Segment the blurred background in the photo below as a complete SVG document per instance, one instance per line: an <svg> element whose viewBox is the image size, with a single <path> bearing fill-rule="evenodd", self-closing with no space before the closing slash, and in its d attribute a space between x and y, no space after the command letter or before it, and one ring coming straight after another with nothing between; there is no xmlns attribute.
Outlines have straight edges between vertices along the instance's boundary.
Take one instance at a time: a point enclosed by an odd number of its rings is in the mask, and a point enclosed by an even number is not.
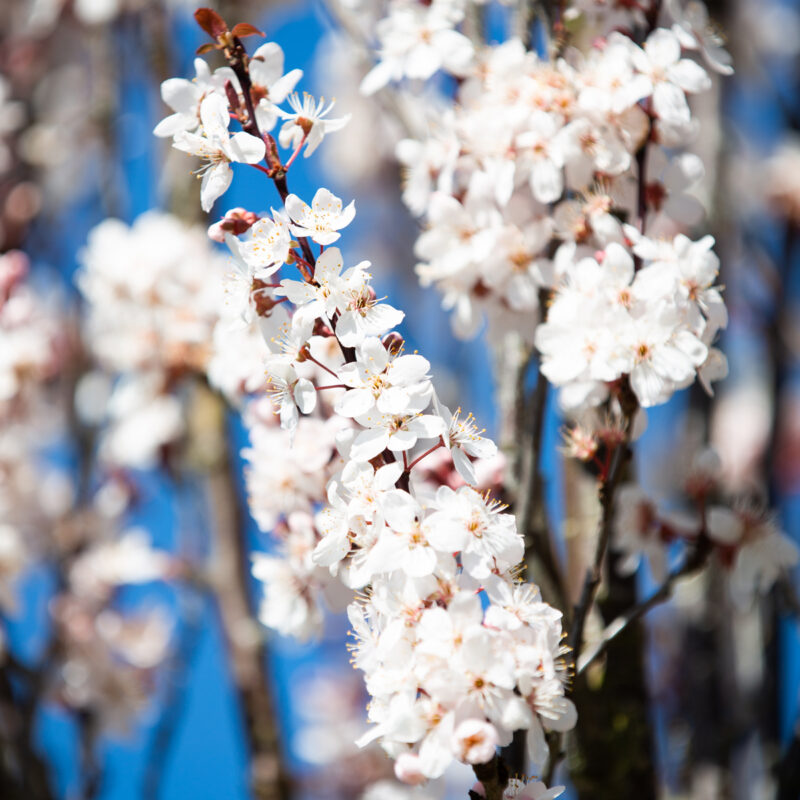
<svg viewBox="0 0 800 800"><path fill-rule="evenodd" d="M0 722L4 763L24 764L27 797L188 800L250 798L252 771L276 765L251 763L235 637L262 636L244 627L231 634L224 610L187 566L193 553L214 552L209 493L226 492L225 510L246 529L245 551L265 551L272 545L247 515L240 450L248 444L236 411L225 411L219 428L227 444L204 439L209 413L200 394L183 399L195 452L167 453L129 470L97 469L97 429L111 390L80 342L82 300L75 283L91 230L109 216L131 225L142 213L158 208L205 229L187 159L151 132L168 111L160 99L159 83L172 76L192 77L195 50L204 40L186 0L0 0L0 293L6 298L25 272L30 306L6 312L9 331L15 314L33 315L48 358L30 358L30 389L5 389L0 424L0 611L2 618ZM708 7L727 40L737 70L698 105L707 175L702 189L721 260L731 323L722 343L732 370L712 402L693 389L652 412L636 457L644 486L659 493L682 468L675 442L712 441L731 486L766 488L786 532L800 543L800 7L791 2L740 0ZM658 747L656 757L664 798L775 797L774 765L800 764L800 641L793 599L774 592L761 610L730 614L723 633L696 612L699 587L690 584L649 622L654 648L648 675ZM430 359L442 399L471 411L495 435L501 427L489 348L484 342L457 342L435 292L417 287L412 247L418 229L400 202L400 175L392 154L397 132L356 89L365 65L322 2L232 2L214 5L228 22L252 21L285 50L287 67L304 70L302 89L337 99L337 112L354 114L346 131L325 141L318 157L296 161L290 189L306 199L322 184L358 208L355 228L343 247L346 259L372 261L379 290L407 314L402 330L411 350L418 348ZM266 702L272 703L279 746L297 798L465 797L472 780L467 768L414 795L393 781L391 763L378 750L359 751L350 743L364 731L362 678L348 664L345 618L331 614L320 640L307 644L270 634L264 656ZM548 402L544 450L548 495L556 520L563 517L564 469L558 450L560 420ZM236 207L278 203L261 175L241 169L209 221ZM133 535L107 565L93 572L85 530L111 524ZM220 490L203 448L226 454L222 470L231 480ZM124 670L100 649L110 641L127 655ZM246 600L255 608L261 589L248 578ZM688 661L699 666L688 686L679 673ZM0 798L20 796L10 783L0 786ZM247 574L247 552L233 553ZM65 653L66 632L80 645ZM135 257L109 252L137 269Z"/></svg>

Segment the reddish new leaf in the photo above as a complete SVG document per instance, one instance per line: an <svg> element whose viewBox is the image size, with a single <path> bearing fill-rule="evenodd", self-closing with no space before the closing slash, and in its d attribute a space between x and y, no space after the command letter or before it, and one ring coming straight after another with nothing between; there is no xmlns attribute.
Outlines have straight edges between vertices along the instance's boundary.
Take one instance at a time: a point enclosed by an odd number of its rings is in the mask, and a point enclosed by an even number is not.
<svg viewBox="0 0 800 800"><path fill-rule="evenodd" d="M209 8L200 8L195 11L194 16L199 26L215 40L220 36L228 31L227 25L217 12Z"/></svg>
<svg viewBox="0 0 800 800"><path fill-rule="evenodd" d="M240 38L253 35L256 35L264 37L266 34L258 29L254 26L248 23L237 23L230 33L235 36Z"/></svg>
<svg viewBox="0 0 800 800"><path fill-rule="evenodd" d="M212 43L205 43L196 49L195 54L198 55L202 55L213 50L217 47Z"/></svg>

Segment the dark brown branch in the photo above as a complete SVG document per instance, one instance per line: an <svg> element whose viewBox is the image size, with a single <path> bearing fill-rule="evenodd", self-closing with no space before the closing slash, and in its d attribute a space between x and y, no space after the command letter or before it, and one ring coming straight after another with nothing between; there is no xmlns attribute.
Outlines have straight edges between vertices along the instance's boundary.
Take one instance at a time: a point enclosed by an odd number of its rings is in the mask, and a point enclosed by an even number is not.
<svg viewBox="0 0 800 800"><path fill-rule="evenodd" d="M502 757L496 755L489 763L473 765L473 770L477 779L481 782L484 790L483 798L472 790L469 794L471 800L502 800L503 794L508 784L509 776L508 770Z"/></svg>
<svg viewBox="0 0 800 800"><path fill-rule="evenodd" d="M601 518L593 562L587 573L580 598L575 608L571 627L568 638L568 644L577 659L583 642L584 629L587 617L593 605L602 578L602 568L611 536L616 490L625 467L631 456L631 452L627 440L615 450L608 476L602 482L599 489L599 495L601 506Z"/></svg>

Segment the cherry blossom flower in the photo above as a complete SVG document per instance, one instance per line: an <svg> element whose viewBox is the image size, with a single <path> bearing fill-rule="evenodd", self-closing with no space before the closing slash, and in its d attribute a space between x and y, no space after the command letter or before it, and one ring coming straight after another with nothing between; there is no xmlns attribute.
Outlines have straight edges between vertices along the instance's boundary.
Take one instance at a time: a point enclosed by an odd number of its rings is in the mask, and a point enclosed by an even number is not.
<svg viewBox="0 0 800 800"><path fill-rule="evenodd" d="M341 396L335 406L337 412L348 417L356 417L375 409L382 414L402 414L408 406L412 395L421 395L431 387L428 378L429 362L420 355L402 355L392 359L383 344L377 338L366 338L356 349L357 361L343 366L339 371L339 376L350 389Z"/></svg>
<svg viewBox="0 0 800 800"><path fill-rule="evenodd" d="M202 134L180 131L174 136L173 147L202 158L209 163L199 172L202 176L201 193L201 204L204 211L209 211L215 202L229 187L233 177L233 173L230 166L231 162L238 162L254 164L263 159L266 151L264 142L251 134L241 131L230 136L228 130L230 122L226 100L214 93L204 98L200 105L200 116L202 124Z"/></svg>
<svg viewBox="0 0 800 800"><path fill-rule="evenodd" d="M689 0L685 3L680 0L667 0L666 7L675 22L672 29L683 48L699 50L710 68L723 75L733 75L732 58L724 48L724 39L709 20L708 11L702 0Z"/></svg>
<svg viewBox="0 0 800 800"><path fill-rule="evenodd" d="M192 81L181 78L169 78L161 84L161 96L165 103L175 112L159 122L153 132L158 137L171 137L183 132L195 131L202 124L201 115L201 103L208 95L224 93L224 85L227 80L235 80L235 75L229 67L222 67L211 73L205 60L197 57L194 62L196 76Z"/></svg>
<svg viewBox="0 0 800 800"><path fill-rule="evenodd" d="M326 119L336 101L331 101L326 108L323 97L316 103L311 95L304 93L302 104L297 94L293 93L288 100L293 112L288 112L276 107L276 113L285 121L278 136L282 146L296 148L305 142L304 157L309 157L320 144L327 133L339 131L349 122L351 114L337 119Z"/></svg>
<svg viewBox="0 0 800 800"><path fill-rule="evenodd" d="M344 209L341 200L326 189L320 188L315 194L310 207L291 193L286 200L286 209L292 221L291 230L298 236L311 238L320 245L329 245L338 240L341 235L338 231L350 224L355 215L354 200Z"/></svg>
<svg viewBox="0 0 800 800"><path fill-rule="evenodd" d="M328 249L317 259L314 276L314 284L284 278L275 293L280 296L286 296L292 303L303 308L310 317L322 317L329 321L337 311L347 308L352 291L360 294L364 284L363 271L370 263L365 261L342 272L343 262L340 250L336 246Z"/></svg>
<svg viewBox="0 0 800 800"><path fill-rule="evenodd" d="M293 69L284 75L284 54L280 46L273 42L267 42L256 49L250 59L249 68L252 87L251 92L256 103L256 115L260 131L271 131L282 111L276 106L287 98L303 75L302 69Z"/></svg>
<svg viewBox="0 0 800 800"><path fill-rule="evenodd" d="M306 379L298 377L293 364L280 356L274 356L269 358L266 364L266 369L272 389L273 401L281 419L281 426L292 434L297 428L299 415L298 411L304 414L312 413L316 405L316 392L312 383Z"/></svg>
<svg viewBox="0 0 800 800"><path fill-rule="evenodd" d="M654 112L668 124L686 125L690 120L690 113L684 92L696 93L707 90L711 84L707 73L696 63L688 59L681 59L681 48L679 39L674 33L666 29L658 29L649 36L642 49L637 47L632 50L632 60L637 69L650 83Z"/></svg>
<svg viewBox="0 0 800 800"><path fill-rule="evenodd" d="M728 550L734 556L722 562L731 565L730 585L732 597L742 608L750 605L755 594L768 591L782 572L797 565L800 555L797 545L782 532L773 518L753 508L740 504L731 509L715 505L708 509L707 520L708 534L712 540Z"/></svg>
<svg viewBox="0 0 800 800"><path fill-rule="evenodd" d="M470 39L453 29L461 15L449 3L435 3L428 7L416 5L396 4L391 7L390 15L378 23L377 33L381 43L379 63L369 72L362 82L360 91L370 95L391 81L397 81L405 77L416 79L427 79L441 68L456 74L464 74L472 59L474 51Z"/></svg>

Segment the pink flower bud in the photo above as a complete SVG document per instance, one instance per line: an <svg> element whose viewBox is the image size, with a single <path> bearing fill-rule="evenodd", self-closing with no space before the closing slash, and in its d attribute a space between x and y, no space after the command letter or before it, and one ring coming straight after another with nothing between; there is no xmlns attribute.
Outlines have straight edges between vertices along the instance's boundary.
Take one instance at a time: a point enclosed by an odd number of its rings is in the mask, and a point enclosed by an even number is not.
<svg viewBox="0 0 800 800"><path fill-rule="evenodd" d="M383 345L389 353L396 354L400 352L404 343L403 337L395 331L393 331L383 337L382 342Z"/></svg>
<svg viewBox="0 0 800 800"><path fill-rule="evenodd" d="M418 785L426 781L426 777L422 772L420 766L420 760L418 754L408 753L402 753L395 761L394 769L396 777L402 782L411 785Z"/></svg>
<svg viewBox="0 0 800 800"><path fill-rule="evenodd" d="M452 744L454 753L459 760L470 764L485 763L491 760L499 743L499 738L496 730L493 725L482 720L474 719L469 719L458 725L453 734Z"/></svg>
<svg viewBox="0 0 800 800"><path fill-rule="evenodd" d="M225 241L225 234L230 233L238 236L245 232L259 219L258 215L241 207L237 207L228 211L223 218L209 227L208 232L208 236L213 240L222 243Z"/></svg>

